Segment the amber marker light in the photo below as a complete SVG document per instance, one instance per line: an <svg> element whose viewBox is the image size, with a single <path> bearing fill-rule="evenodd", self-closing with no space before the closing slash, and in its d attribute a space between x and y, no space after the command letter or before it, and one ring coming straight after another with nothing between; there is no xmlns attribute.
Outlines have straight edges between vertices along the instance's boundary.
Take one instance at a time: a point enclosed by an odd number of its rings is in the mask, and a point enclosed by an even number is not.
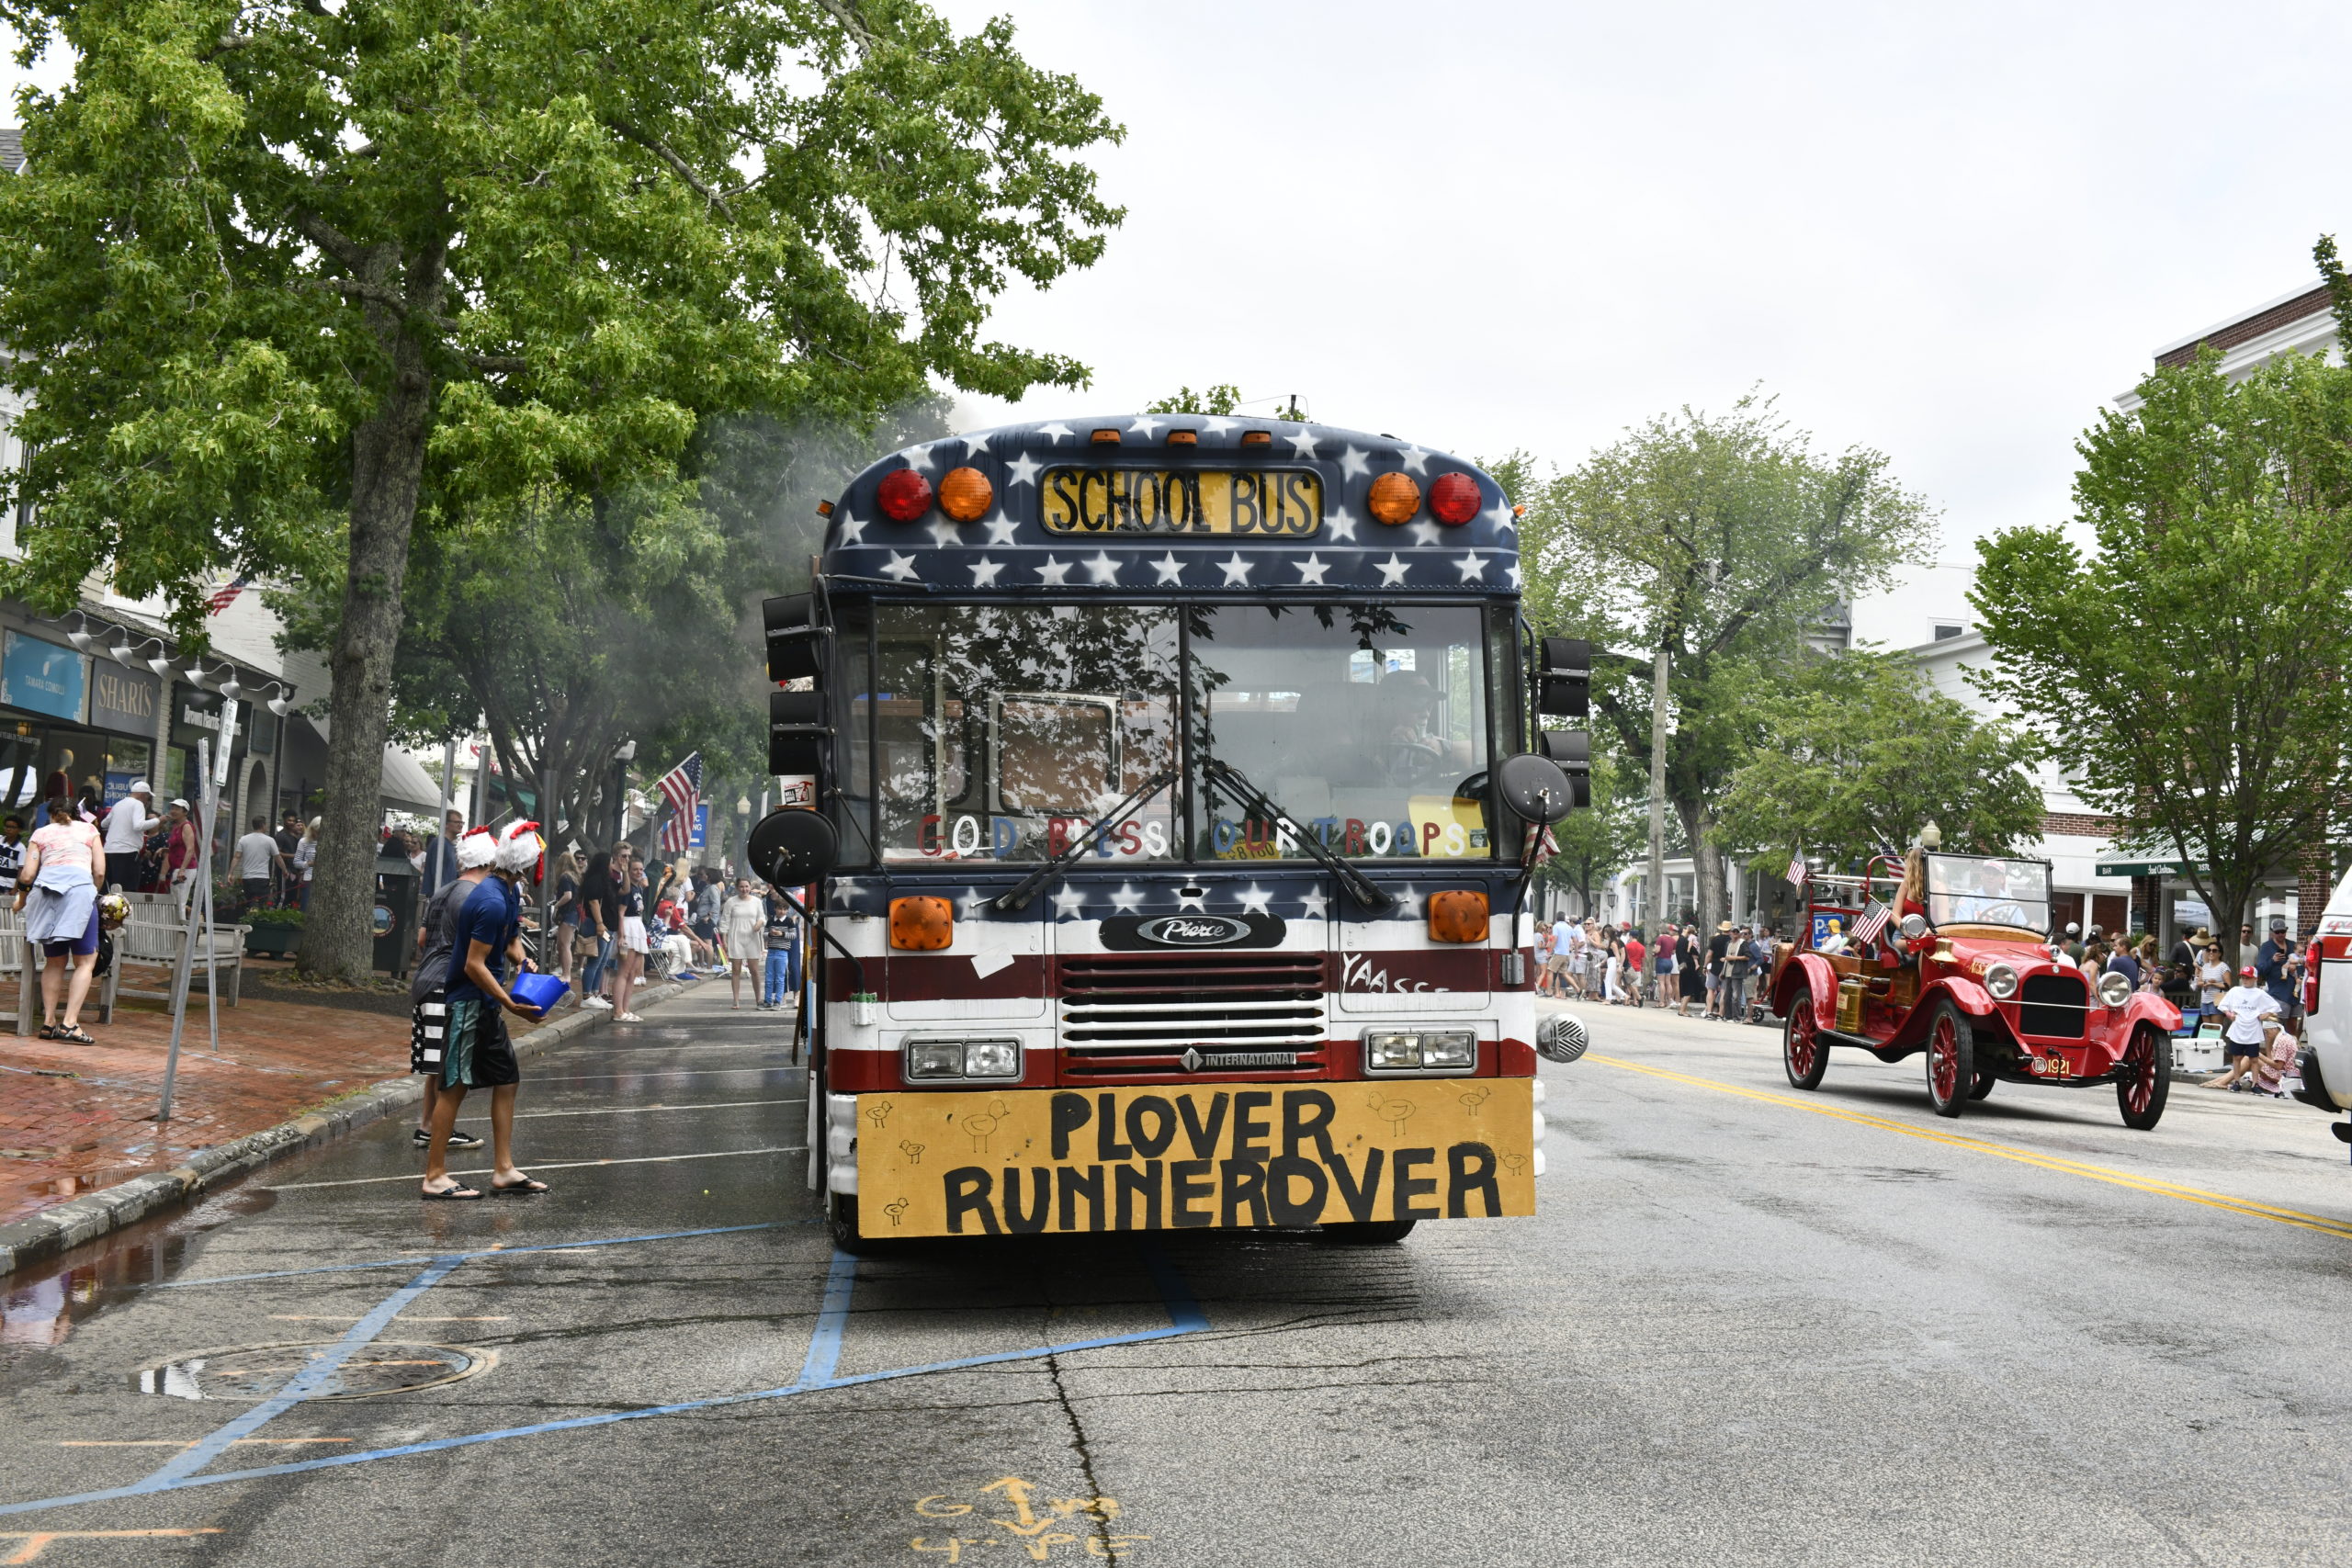
<svg viewBox="0 0 2352 1568"><path fill-rule="evenodd" d="M934 897L901 897L890 901L888 916L890 946L895 950L916 952L940 951L950 946L953 940L953 907L947 899Z"/></svg>
<svg viewBox="0 0 2352 1568"><path fill-rule="evenodd" d="M1171 430L1168 435L1166 445L1172 446L1197 446L1197 433L1190 430Z"/></svg>
<svg viewBox="0 0 2352 1568"><path fill-rule="evenodd" d="M1272 435L1270 432L1259 430L1245 432L1239 444L1244 447L1265 447L1272 446Z"/></svg>
<svg viewBox="0 0 2352 1568"><path fill-rule="evenodd" d="M941 510L950 518L960 523L975 522L986 514L993 500L993 489L989 479L975 468L960 467L948 472L941 480L938 491L938 500Z"/></svg>
<svg viewBox="0 0 2352 1568"><path fill-rule="evenodd" d="M1098 428L1091 432L1091 442L1095 445L1119 445L1121 440L1120 432L1114 428Z"/></svg>
<svg viewBox="0 0 2352 1568"><path fill-rule="evenodd" d="M1385 525L1400 525L1411 521L1420 508L1420 489L1412 479L1400 471L1379 475L1371 484L1366 505L1375 520Z"/></svg>
<svg viewBox="0 0 2352 1568"><path fill-rule="evenodd" d="M1483 942L1487 938L1489 922L1489 901L1486 892L1475 890L1444 890L1430 895L1427 905L1429 936L1432 942L1453 943ZM894 905L894 942L895 945L895 908Z"/></svg>
<svg viewBox="0 0 2352 1568"><path fill-rule="evenodd" d="M932 487L923 475L911 468L903 468L886 475L877 484L876 493L876 504L886 516L901 523L917 521L930 510L933 498Z"/></svg>
<svg viewBox="0 0 2352 1568"><path fill-rule="evenodd" d="M1470 521L1478 513L1480 498L1476 481L1464 474L1455 472L1441 476L1431 484L1429 499L1430 511L1439 522L1451 525L1461 525Z"/></svg>
<svg viewBox="0 0 2352 1568"><path fill-rule="evenodd" d="M824 499L818 503L817 510L820 516L830 518L833 513L835 509L833 502Z"/></svg>

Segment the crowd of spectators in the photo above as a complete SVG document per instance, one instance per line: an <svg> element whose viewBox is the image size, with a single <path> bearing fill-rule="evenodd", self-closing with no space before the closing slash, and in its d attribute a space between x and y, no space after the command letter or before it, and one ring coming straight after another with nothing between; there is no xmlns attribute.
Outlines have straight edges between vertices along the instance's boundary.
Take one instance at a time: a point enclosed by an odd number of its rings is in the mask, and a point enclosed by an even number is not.
<svg viewBox="0 0 2352 1568"><path fill-rule="evenodd" d="M1764 925L1743 928L1724 919L1712 936L1703 937L1696 925L1666 923L1648 937L1629 920L1613 925L1592 918L1578 921L1564 917L1535 928L1540 994L1559 998L1598 1000L1609 1005L1674 1007L1680 1014L1750 1022L1762 1016L1761 1003L1750 994L1770 971L1774 938Z"/></svg>

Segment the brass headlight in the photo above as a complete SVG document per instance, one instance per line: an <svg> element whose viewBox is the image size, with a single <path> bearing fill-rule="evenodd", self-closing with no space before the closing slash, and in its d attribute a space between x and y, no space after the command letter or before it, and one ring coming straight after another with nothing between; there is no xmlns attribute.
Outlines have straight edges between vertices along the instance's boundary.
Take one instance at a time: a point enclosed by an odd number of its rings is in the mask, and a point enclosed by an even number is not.
<svg viewBox="0 0 2352 1568"><path fill-rule="evenodd" d="M2098 984L2098 991L2102 1002L2110 1009L2122 1008L2132 994L2133 987L2128 976L2115 971L2100 975Z"/></svg>
<svg viewBox="0 0 2352 1568"><path fill-rule="evenodd" d="M1984 987L1988 994L1996 1000L2007 1000L2016 997L2019 988L2019 976L2014 966L2005 963L1995 963L1986 969L1983 977Z"/></svg>

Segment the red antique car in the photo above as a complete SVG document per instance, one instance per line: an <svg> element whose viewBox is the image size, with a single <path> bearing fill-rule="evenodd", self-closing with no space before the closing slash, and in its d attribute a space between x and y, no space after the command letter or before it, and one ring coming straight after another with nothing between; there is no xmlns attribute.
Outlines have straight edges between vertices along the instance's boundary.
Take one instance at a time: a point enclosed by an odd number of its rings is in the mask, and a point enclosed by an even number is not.
<svg viewBox="0 0 2352 1568"><path fill-rule="evenodd" d="M2123 975L2101 975L2094 986L2051 940L2051 870L2047 862L1914 852L1905 861L1879 856L1860 878L1817 875L1808 880L1807 918L1795 943L1780 947L1770 987L1774 1010L1785 1020L1783 1063L1791 1085L1810 1091L1822 1082L1830 1046L1854 1046L1890 1063L1925 1052L1929 1100L1939 1115L1955 1117L2000 1081L2079 1087L2113 1083L2124 1124L2142 1131L2155 1126L2166 1102L2178 1010L2156 993L2138 991ZM1854 942L1857 925L1883 927L1873 941Z"/></svg>

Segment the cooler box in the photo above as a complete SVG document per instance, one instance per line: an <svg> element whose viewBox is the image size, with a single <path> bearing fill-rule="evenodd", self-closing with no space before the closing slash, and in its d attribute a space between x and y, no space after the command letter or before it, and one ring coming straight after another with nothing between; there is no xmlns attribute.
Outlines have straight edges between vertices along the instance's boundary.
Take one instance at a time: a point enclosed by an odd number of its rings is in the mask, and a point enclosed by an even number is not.
<svg viewBox="0 0 2352 1568"><path fill-rule="evenodd" d="M542 972L531 972L519 976L508 990L514 999L526 1006L535 1008L544 1014L553 1007L571 987L560 976Z"/></svg>

